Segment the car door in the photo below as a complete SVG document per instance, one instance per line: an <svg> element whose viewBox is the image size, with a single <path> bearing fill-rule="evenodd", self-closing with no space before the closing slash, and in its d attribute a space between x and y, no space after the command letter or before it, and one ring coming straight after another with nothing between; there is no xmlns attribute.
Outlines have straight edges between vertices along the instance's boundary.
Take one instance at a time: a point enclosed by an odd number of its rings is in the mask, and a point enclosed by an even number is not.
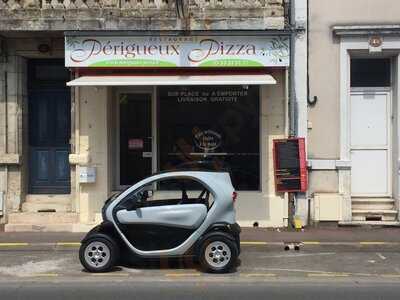
<svg viewBox="0 0 400 300"><path fill-rule="evenodd" d="M117 208L116 217L120 230L134 247L140 250L146 251L171 249L176 247L183 243L202 224L206 217L208 207L201 195L203 195L204 186L193 180L174 178L154 182L135 191L122 200L120 206Z"/></svg>

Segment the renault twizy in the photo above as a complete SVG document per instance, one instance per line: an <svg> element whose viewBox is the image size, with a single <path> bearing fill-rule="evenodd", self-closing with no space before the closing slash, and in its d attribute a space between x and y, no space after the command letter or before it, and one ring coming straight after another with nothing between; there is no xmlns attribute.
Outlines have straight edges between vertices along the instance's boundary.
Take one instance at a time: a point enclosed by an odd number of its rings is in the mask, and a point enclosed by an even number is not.
<svg viewBox="0 0 400 300"><path fill-rule="evenodd" d="M91 230L82 241L79 253L80 260L85 269L91 272L104 272L108 271L119 262L121 258L132 255L138 258L154 258L191 256L197 259L204 271L216 273L229 272L235 265L240 252L240 228L235 219L235 212L234 203L236 199L236 193L232 185L229 173L196 171L178 171L157 174L143 180L107 200L102 210L103 222Z"/></svg>

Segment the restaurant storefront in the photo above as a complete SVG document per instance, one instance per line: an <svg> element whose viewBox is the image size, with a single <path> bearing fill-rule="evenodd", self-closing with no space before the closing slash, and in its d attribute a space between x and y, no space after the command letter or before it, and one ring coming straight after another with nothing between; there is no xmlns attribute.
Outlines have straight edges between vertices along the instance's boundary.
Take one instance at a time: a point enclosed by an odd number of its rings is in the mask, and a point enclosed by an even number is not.
<svg viewBox="0 0 400 300"><path fill-rule="evenodd" d="M236 206L238 222L244 226L284 227L287 217L287 202L284 195L275 192L273 171L272 140L288 136L288 98L289 36L257 35L245 36L232 33L185 36L169 35L136 36L116 35L110 36L108 32L68 32L64 39L56 39L49 53L42 41L15 39L8 47L13 56L6 68L19 70L14 79L8 82L8 100L18 102L20 115L15 124L20 154L7 157L9 177L5 185L9 187L5 200L5 231L86 231L101 220L101 209L105 200L111 195L155 172L170 170L228 170L239 196Z"/></svg>
<svg viewBox="0 0 400 300"><path fill-rule="evenodd" d="M122 189L155 172L170 170L229 170L233 183L239 194L237 209L238 220L242 225L283 226L286 218L284 195L275 194L272 172L272 139L287 136L287 69L289 65L289 39L285 37L203 36L177 37L168 36L152 37L103 36L76 35L66 35L65 65L71 70L74 79L68 82L73 98L72 150L70 155L71 173L75 178L73 207L79 212L81 224L89 224L100 221L100 209L105 199L114 192Z"/></svg>

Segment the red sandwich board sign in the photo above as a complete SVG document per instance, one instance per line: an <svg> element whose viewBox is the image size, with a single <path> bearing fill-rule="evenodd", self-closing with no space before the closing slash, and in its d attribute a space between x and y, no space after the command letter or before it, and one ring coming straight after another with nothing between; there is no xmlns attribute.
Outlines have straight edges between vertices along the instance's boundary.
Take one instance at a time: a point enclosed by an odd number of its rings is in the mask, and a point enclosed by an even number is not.
<svg viewBox="0 0 400 300"><path fill-rule="evenodd" d="M286 139L278 139L273 141L274 170L276 191L279 192L306 192L308 183L307 172L307 166L305 148L305 138L288 138Z"/></svg>

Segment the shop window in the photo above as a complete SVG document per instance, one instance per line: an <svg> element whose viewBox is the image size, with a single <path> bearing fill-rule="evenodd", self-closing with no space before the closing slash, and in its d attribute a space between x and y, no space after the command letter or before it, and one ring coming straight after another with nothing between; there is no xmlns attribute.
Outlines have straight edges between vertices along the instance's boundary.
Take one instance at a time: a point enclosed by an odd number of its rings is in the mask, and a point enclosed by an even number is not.
<svg viewBox="0 0 400 300"><path fill-rule="evenodd" d="M391 63L390 59L351 59L351 87L391 87Z"/></svg>
<svg viewBox="0 0 400 300"><path fill-rule="evenodd" d="M182 86L180 87L160 87L158 91L159 99L159 167L161 171L172 170L207 170L226 171L230 172L234 187L238 190L260 190L260 111L259 86L229 86L225 87L211 86Z"/></svg>

